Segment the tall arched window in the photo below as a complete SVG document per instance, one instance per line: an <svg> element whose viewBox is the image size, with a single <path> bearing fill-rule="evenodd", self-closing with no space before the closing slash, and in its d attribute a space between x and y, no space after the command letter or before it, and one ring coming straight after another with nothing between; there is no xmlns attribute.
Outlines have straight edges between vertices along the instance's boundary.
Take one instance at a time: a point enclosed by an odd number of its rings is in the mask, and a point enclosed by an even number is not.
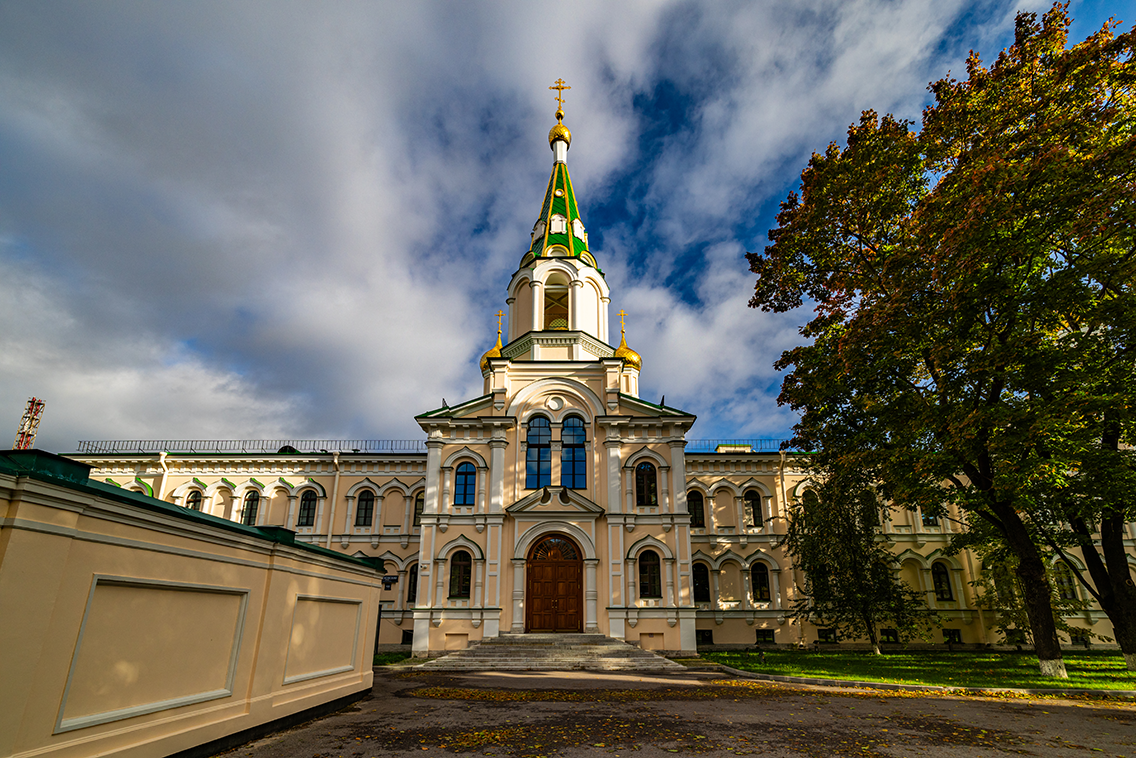
<svg viewBox="0 0 1136 758"><path fill-rule="evenodd" d="M466 505L470 506L475 504L476 471L472 463L466 462L459 465L457 469L454 504L459 506Z"/></svg>
<svg viewBox="0 0 1136 758"><path fill-rule="evenodd" d="M699 603L707 603L711 602L711 587L710 582L709 569L707 565L703 563L693 563L693 575L692 582L693 586L694 602Z"/></svg>
<svg viewBox="0 0 1136 758"><path fill-rule="evenodd" d="M187 497L186 503L186 507L192 510L200 511L202 508L202 501L203 499L201 491L197 490L191 490Z"/></svg>
<svg viewBox="0 0 1136 758"><path fill-rule="evenodd" d="M256 524L260 496L258 492L254 491L250 491L245 495L241 521L242 524L252 526Z"/></svg>
<svg viewBox="0 0 1136 758"><path fill-rule="evenodd" d="M544 325L544 330L567 330L569 321L569 287L567 281L560 281L550 280L544 287L545 294Z"/></svg>
<svg viewBox="0 0 1136 758"><path fill-rule="evenodd" d="M648 549L641 552L638 557L639 587L640 598L657 599L662 598L661 565L659 555L653 550Z"/></svg>
<svg viewBox="0 0 1136 758"><path fill-rule="evenodd" d="M417 527L421 526L422 517L424 509L424 493L420 491L416 495L414 501L414 508L412 520L412 526Z"/></svg>
<svg viewBox="0 0 1136 758"><path fill-rule="evenodd" d="M416 603L418 586L418 564L416 561L410 568L407 581L408 583L406 597L406 602L408 606L412 606Z"/></svg>
<svg viewBox="0 0 1136 758"><path fill-rule="evenodd" d="M745 490L743 497L747 527L763 527L762 497L760 492L753 489Z"/></svg>
<svg viewBox="0 0 1136 758"><path fill-rule="evenodd" d="M299 527L309 527L314 525L317 497L315 492L309 489L304 491L301 496L299 511L296 524Z"/></svg>
<svg viewBox="0 0 1136 758"><path fill-rule="evenodd" d="M770 597L769 574L767 566L763 563L758 561L751 566L751 581L752 593L754 602L770 602Z"/></svg>
<svg viewBox="0 0 1136 758"><path fill-rule="evenodd" d="M953 600L953 594L951 586L948 568L942 562L937 562L932 565L931 572L936 599L942 601L949 601Z"/></svg>
<svg viewBox="0 0 1136 758"><path fill-rule="evenodd" d="M551 429L549 420L542 416L535 416L529 420L526 441L527 445L526 460L526 488L534 489L551 485Z"/></svg>
<svg viewBox="0 0 1136 758"><path fill-rule="evenodd" d="M561 435L561 486L574 489L586 489L586 459L585 452L586 434L584 422L580 417L570 416L564 419Z"/></svg>
<svg viewBox="0 0 1136 758"><path fill-rule="evenodd" d="M636 503L638 507L653 507L658 505L657 492L657 475L655 466L651 463L645 461L636 465L635 475Z"/></svg>
<svg viewBox="0 0 1136 758"><path fill-rule="evenodd" d="M375 496L373 492L369 490L362 490L357 497L357 504L355 522L355 527L364 527L371 526L373 521L374 511Z"/></svg>
<svg viewBox="0 0 1136 758"><path fill-rule="evenodd" d="M1076 580L1070 567L1065 561L1058 561L1053 567L1053 571L1055 582L1059 597L1063 600L1078 600L1075 584Z"/></svg>
<svg viewBox="0 0 1136 758"><path fill-rule="evenodd" d="M693 528L705 528L706 524L705 517L704 499L702 493L696 490L693 490L687 493L687 504L690 515L690 526Z"/></svg>
<svg viewBox="0 0 1136 758"><path fill-rule="evenodd" d="M453 554L450 560L450 574L449 597L456 599L468 599L470 595L472 568L472 559L470 553L464 550L459 550Z"/></svg>

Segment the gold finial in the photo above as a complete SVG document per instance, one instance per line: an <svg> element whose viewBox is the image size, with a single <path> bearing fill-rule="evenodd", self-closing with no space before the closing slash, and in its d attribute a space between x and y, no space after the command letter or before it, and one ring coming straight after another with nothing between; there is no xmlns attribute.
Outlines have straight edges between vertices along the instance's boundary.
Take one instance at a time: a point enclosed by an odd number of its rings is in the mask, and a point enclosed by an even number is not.
<svg viewBox="0 0 1136 758"><path fill-rule="evenodd" d="M562 108L564 100L562 96L564 90L572 88L565 84L562 78L558 78L555 84L548 89L557 91L558 108L555 115L557 119L557 124L553 126L549 133L549 143L551 147L558 140L563 140L566 144L570 146L571 140L571 133L563 123L564 113Z"/></svg>
<svg viewBox="0 0 1136 758"><path fill-rule="evenodd" d="M621 341L620 345L614 352L613 356L624 361L626 365L633 367L637 370L641 370L641 356L636 352L628 347L625 334L626 332L624 318L626 314L622 309L618 314L621 319Z"/></svg>
<svg viewBox="0 0 1136 758"><path fill-rule="evenodd" d="M560 121L563 117L563 113L562 108L564 100L562 96L564 90L572 88L566 84L562 78L558 78L553 86L549 87L550 90L557 90L558 94L556 97L558 105L557 117Z"/></svg>
<svg viewBox="0 0 1136 758"><path fill-rule="evenodd" d="M479 365L483 372L487 370L489 366L489 358L501 358L502 343L501 339L502 331L502 319L504 312L499 310L497 313L498 320L497 337L495 346L485 353L482 358Z"/></svg>

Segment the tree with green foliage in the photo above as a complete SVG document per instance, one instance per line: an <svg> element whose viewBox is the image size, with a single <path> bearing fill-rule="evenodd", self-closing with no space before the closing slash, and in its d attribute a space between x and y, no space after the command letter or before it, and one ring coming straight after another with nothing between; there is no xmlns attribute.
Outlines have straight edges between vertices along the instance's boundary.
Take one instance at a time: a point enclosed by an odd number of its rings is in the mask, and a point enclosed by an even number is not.
<svg viewBox="0 0 1136 758"><path fill-rule="evenodd" d="M813 156L802 175L801 191L784 201L765 253L747 256L758 278L751 306L779 312L815 302L815 316L801 331L811 342L786 352L776 365L788 370L779 400L800 411L795 444L814 450L820 472L860 472L887 501L937 517L957 506L971 525L981 521L1015 558L1018 583L1042 674L1065 677L1044 553L1056 549L1082 549L1092 584L1131 666L1136 663L1136 596L1122 542L1123 523L1134 520L1133 476L1136 466L1129 448L1136 431L1136 368L1131 350L1136 303L1136 69L1133 32L1114 36L1112 24L1068 50L1066 7L1057 4L1039 22L1034 14L1018 15L1014 43L987 69L972 52L965 82L946 78L930 86L935 101L924 110L920 133L905 122L869 111L849 130L847 144ZM1099 556L1093 529L1101 527Z"/></svg>
<svg viewBox="0 0 1136 758"><path fill-rule="evenodd" d="M780 541L805 577L805 590L793 607L792 616L836 629L841 637L868 638L876 655L880 654L879 628L885 624L893 626L904 640L928 629L934 618L924 609L923 598L898 577L898 562L878 532L881 504L867 482L845 480L836 476L821 476L789 510L787 535Z"/></svg>

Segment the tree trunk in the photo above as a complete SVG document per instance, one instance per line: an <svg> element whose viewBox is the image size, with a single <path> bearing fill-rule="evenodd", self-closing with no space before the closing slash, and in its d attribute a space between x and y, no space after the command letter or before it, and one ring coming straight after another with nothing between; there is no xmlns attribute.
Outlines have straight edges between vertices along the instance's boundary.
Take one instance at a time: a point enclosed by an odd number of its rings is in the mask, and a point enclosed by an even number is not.
<svg viewBox="0 0 1136 758"><path fill-rule="evenodd" d="M1004 536L1019 562L1017 571L1023 595L1023 601L1029 621L1042 676L1061 678L1068 678L1056 629L1052 608L1050 587L1044 562L1041 555L1015 510L1003 504L996 505Z"/></svg>
<svg viewBox="0 0 1136 758"><path fill-rule="evenodd" d="M1123 541L1124 520L1122 514L1109 510L1101 525L1102 548L1107 566L1109 585L1112 592L1112 609L1105 610L1113 624L1116 640L1124 655L1128 671L1136 671L1136 585L1133 581Z"/></svg>
<svg viewBox="0 0 1136 758"><path fill-rule="evenodd" d="M875 655L882 655L878 639L878 634L872 619L866 615L862 617L862 619L868 634L871 646Z"/></svg>

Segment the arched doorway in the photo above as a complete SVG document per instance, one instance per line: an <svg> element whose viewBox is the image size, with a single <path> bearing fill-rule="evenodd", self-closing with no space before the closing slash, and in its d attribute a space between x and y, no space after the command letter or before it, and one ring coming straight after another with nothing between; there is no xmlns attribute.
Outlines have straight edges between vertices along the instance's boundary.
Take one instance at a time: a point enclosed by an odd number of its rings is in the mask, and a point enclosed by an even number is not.
<svg viewBox="0 0 1136 758"><path fill-rule="evenodd" d="M581 551L571 540L561 535L549 535L538 541L531 549L526 564L526 580L525 627L527 632L581 632L583 624L583 590L582 571L583 563Z"/></svg>

